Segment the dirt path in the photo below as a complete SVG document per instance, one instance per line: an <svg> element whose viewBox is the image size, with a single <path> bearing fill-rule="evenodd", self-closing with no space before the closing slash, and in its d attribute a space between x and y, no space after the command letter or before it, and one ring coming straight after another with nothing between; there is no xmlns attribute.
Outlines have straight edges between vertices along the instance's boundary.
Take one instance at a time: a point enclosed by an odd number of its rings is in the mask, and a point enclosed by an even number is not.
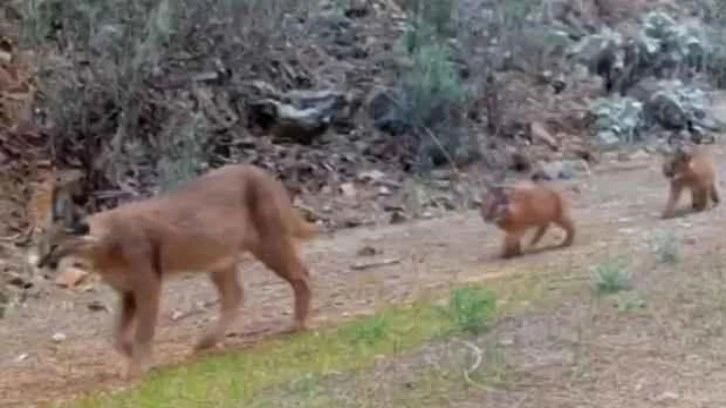
<svg viewBox="0 0 726 408"><path fill-rule="evenodd" d="M686 240L721 235L726 211L722 205L709 212L666 221L658 220L666 195L666 184L660 173L659 160L623 163L634 170L603 169L591 177L575 181L576 189L566 187L572 197L579 228L575 246L563 251L546 251L507 262L492 258L498 253L501 236L493 227L485 226L474 211L438 219L373 229L363 228L342 232L307 245L306 256L314 275L314 324L319 325L357 314L369 313L378 302L405 301L421 291L449 285L455 281L479 280L546 267L569 268L610 252L648 250L657 231L672 228L683 230L681 237ZM110 290L99 285L89 292L69 292L49 287L41 300L32 300L2 321L2 346L0 355L0 406L16 406L27 397L30 388L39 399L66 397L73 393L119 385L116 375L118 360L109 343L111 316L110 311L90 311L88 305L95 301L113 312L115 298ZM167 282L164 290L159 328L155 341L155 363L164 365L184 361L203 324L216 316L216 307L198 307L199 303L216 298L211 286L202 275ZM255 263L243 267L246 295L243 316L234 328L240 334L229 336L224 345L228 348L238 347L279 331L287 326L291 318L291 294L288 286ZM351 270L351 264L379 258L401 260L397 264L361 270ZM371 257L358 256L358 252L364 245L383 250L382 254ZM544 239L543 245L560 240L563 234L553 228ZM709 149L721 159L725 156L719 146ZM64 333L66 340L53 342L54 333ZM171 317L195 310L199 311L179 320ZM726 181L726 166L720 166L720 178Z"/></svg>

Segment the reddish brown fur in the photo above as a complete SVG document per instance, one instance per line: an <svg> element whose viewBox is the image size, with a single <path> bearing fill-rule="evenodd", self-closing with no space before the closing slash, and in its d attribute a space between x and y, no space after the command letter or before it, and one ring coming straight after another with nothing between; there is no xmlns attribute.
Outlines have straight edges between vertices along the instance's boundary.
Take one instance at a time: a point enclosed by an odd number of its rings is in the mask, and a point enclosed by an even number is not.
<svg viewBox="0 0 726 408"><path fill-rule="evenodd" d="M282 184L263 170L249 165L227 165L188 182L173 192L91 215L80 225L55 225L49 252L42 255L39 265L56 264L64 256L72 254L88 259L104 281L120 294L120 311L114 334L116 347L126 358L125 377L137 377L145 371L145 362L150 356L159 306L162 278L168 274L185 271L206 271L219 292L221 307L220 318L198 341L196 349L205 349L217 343L238 314L243 294L237 276L236 266L242 255L249 252L292 286L295 300L294 329L305 329L307 322L311 299L308 268L302 262L295 247L295 239L311 238L317 232L314 226L306 222L292 206L290 198Z"/></svg>
<svg viewBox="0 0 726 408"><path fill-rule="evenodd" d="M491 189L488 199L482 205L480 211L483 220L487 223L493 223L506 233L502 254L503 259L522 255L520 240L527 230L536 227L537 230L530 243L530 247L536 245L542 237L551 223L555 223L566 231L566 236L561 245L563 247L570 246L573 242L575 234L575 226L570 214L569 207L563 196L556 190L545 185L528 182L522 182L510 187L496 187Z"/></svg>
<svg viewBox="0 0 726 408"><path fill-rule="evenodd" d="M672 153L666 155L662 169L664 175L670 182L669 194L665 208L662 214L662 218L669 218L673 216L676 205L684 189L690 189L692 198L692 210L701 212L706 208L710 199L715 207L720 201L714 164L706 153L694 147L686 146L680 146Z"/></svg>

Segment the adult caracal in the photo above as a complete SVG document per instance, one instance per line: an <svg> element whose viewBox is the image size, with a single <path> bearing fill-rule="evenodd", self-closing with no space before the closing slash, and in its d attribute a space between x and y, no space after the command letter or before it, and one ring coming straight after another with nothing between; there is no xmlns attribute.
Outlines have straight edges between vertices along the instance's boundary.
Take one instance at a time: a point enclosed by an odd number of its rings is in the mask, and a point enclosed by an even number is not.
<svg viewBox="0 0 726 408"><path fill-rule="evenodd" d="M293 330L306 328L311 299L309 272L297 253L295 240L310 238L317 232L314 225L306 222L294 208L283 184L261 169L250 165L226 165L189 181L172 191L146 200L130 203L80 219L54 214L47 252L40 256L38 266L50 265L54 269L62 257L72 254L86 259L105 282L120 294L120 310L114 332L115 347L125 358L124 378L140 377L147 369L146 362L151 356L151 345L157 319L162 278L171 273L185 271L206 271L219 292L221 306L220 317L197 342L195 350L209 348L218 342L237 315L243 295L237 276L236 266L242 255L248 251L292 286L295 306ZM52 208L65 208L63 204Z"/></svg>

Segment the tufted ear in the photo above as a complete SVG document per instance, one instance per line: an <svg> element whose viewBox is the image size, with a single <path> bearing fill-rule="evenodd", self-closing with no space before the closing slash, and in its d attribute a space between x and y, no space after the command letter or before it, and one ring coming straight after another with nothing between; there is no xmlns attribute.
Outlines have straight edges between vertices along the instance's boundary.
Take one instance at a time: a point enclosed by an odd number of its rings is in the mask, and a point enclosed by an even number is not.
<svg viewBox="0 0 726 408"><path fill-rule="evenodd" d="M693 156L694 151L694 147L690 144L686 143L682 143L677 147L676 152L677 156L682 160L687 162L691 160Z"/></svg>
<svg viewBox="0 0 726 408"><path fill-rule="evenodd" d="M65 228L66 233L73 235L87 235L90 231L90 225L84 220L79 221L77 220Z"/></svg>

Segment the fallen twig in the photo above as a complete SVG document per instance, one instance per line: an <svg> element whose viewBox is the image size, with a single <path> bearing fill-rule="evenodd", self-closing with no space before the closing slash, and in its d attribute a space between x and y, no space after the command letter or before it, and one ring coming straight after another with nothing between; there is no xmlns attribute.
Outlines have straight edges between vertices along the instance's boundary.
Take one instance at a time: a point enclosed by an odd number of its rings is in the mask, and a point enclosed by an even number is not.
<svg viewBox="0 0 726 408"><path fill-rule="evenodd" d="M367 262L358 262L351 265L350 268L353 270L362 270L377 267L390 265L397 264L401 262L401 260L397 258L388 258L390 259L385 259Z"/></svg>
<svg viewBox="0 0 726 408"><path fill-rule="evenodd" d="M490 388L473 380L470 375L479 368L483 360L483 351L477 346L471 342L463 340L460 340L467 348L471 349L475 356L475 360L473 364L469 368L464 370L464 377L467 382L472 385L476 387L487 391L491 391Z"/></svg>

